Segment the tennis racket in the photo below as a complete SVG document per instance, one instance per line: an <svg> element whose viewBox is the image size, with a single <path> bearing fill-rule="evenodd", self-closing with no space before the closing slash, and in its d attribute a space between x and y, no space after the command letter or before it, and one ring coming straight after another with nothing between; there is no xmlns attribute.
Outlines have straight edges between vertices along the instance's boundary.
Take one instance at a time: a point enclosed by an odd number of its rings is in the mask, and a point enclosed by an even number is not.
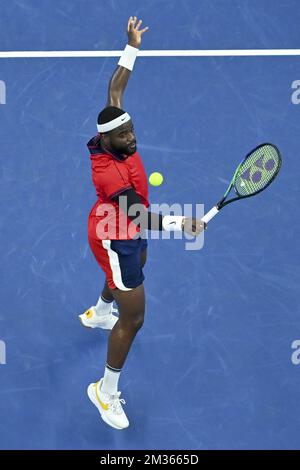
<svg viewBox="0 0 300 470"><path fill-rule="evenodd" d="M278 174L282 163L282 159L279 150L275 145L268 143L264 143L252 150L238 166L228 187L223 197L201 220L206 223L208 223L225 206L235 201L253 196L261 192L269 186L274 180ZM232 188L234 189L236 196L228 200L226 200Z"/></svg>

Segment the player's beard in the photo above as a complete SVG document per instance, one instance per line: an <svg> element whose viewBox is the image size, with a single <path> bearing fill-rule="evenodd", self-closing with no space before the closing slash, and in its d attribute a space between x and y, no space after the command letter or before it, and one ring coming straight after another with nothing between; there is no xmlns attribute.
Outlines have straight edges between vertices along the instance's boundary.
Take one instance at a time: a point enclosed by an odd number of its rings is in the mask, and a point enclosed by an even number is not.
<svg viewBox="0 0 300 470"><path fill-rule="evenodd" d="M136 143L135 141L134 146L128 145L124 148L122 149L122 153L123 153L128 156L133 155L136 151Z"/></svg>
<svg viewBox="0 0 300 470"><path fill-rule="evenodd" d="M134 147L130 147L128 146L126 151L126 155L130 155L129 156L135 153L136 151L136 145L135 143Z"/></svg>
<svg viewBox="0 0 300 470"><path fill-rule="evenodd" d="M130 156L134 154L136 151L136 141L133 147L129 146L130 145L115 147L117 146L112 146L112 150L120 154L127 155L125 156Z"/></svg>

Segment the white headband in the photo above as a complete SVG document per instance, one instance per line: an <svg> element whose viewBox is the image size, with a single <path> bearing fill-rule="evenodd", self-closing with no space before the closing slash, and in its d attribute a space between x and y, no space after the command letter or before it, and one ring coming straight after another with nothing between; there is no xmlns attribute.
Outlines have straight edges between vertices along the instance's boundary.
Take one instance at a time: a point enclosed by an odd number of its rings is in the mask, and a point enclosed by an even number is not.
<svg viewBox="0 0 300 470"><path fill-rule="evenodd" d="M98 132L103 133L108 132L118 127L127 122L131 119L130 115L127 113L125 113L120 116L106 123L102 124L97 124L97 126Z"/></svg>

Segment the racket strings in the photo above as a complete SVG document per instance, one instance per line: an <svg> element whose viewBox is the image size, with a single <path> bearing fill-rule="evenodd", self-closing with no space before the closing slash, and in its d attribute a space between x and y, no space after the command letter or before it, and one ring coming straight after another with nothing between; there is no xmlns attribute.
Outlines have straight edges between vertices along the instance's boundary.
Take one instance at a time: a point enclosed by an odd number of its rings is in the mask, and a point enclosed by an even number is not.
<svg viewBox="0 0 300 470"><path fill-rule="evenodd" d="M248 196L262 190L269 185L279 171L281 163L281 158L279 153L276 148L271 145L264 145L250 154L240 166L236 175L234 182L234 186L236 193L240 196Z"/></svg>

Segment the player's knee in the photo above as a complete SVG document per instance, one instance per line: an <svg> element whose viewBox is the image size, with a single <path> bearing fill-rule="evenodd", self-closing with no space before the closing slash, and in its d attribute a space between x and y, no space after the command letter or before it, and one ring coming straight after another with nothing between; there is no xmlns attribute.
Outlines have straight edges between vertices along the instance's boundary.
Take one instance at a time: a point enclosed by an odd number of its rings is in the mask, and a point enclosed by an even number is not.
<svg viewBox="0 0 300 470"><path fill-rule="evenodd" d="M137 316L132 320L131 324L131 328L136 332L141 329L144 323L144 314L143 316L142 314Z"/></svg>
<svg viewBox="0 0 300 470"><path fill-rule="evenodd" d="M136 334L137 331L142 328L144 321L144 313L140 313L133 316L127 317L123 315L121 315L118 322L120 327L121 328L129 332L130 330L131 334Z"/></svg>

